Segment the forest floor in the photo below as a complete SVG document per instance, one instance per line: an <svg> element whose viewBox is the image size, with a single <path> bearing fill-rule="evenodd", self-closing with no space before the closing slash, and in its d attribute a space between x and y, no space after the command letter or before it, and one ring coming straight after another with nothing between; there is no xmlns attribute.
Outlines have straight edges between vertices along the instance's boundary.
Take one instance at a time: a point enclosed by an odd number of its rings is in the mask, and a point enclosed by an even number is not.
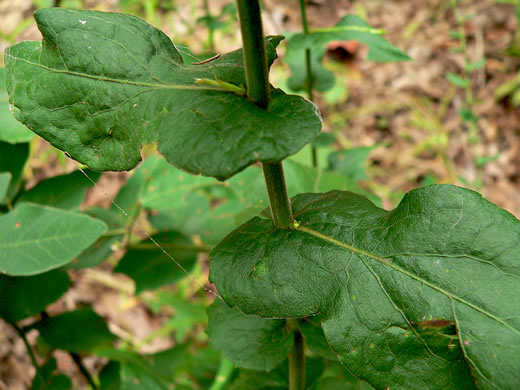
<svg viewBox="0 0 520 390"><path fill-rule="evenodd" d="M515 78L520 70L520 44L514 7L491 0L461 1L457 13L471 16L461 27L467 38L467 50L463 53L453 51L460 44L452 32L459 28L450 0L407 1L403 0L313 0L308 2L309 23L314 28L330 26L347 13L359 14L372 26L386 29L385 38L412 57L409 62L383 64L365 61L366 47L351 42L331 44L325 56L326 66L336 73L337 79L334 94L316 95L316 102L323 114L325 131L335 133L337 148L374 146L367 161L368 178L360 184L381 197L385 208L393 208L407 190L429 183L451 183L477 190L485 197L520 218L520 109L512 104L508 97L497 99L496 92L499 87ZM162 320L153 314L133 296L128 280L115 277L102 268L73 274L75 286L54 309L74 308L79 302L92 302L96 311L109 319L111 330L124 338L141 340L161 327ZM176 11L164 10L155 15L148 15L149 21L164 30L183 49L186 44L194 54L209 51L207 28L196 20L204 14L203 1L178 2ZM0 320L0 389L27 389L33 372L23 344L13 331ZM40 39L39 32L29 19L36 8L31 0L0 0L0 52L15 41ZM265 0L264 22L267 35L301 30L298 0ZM60 161L44 142L38 142L26 170L29 187L43 178L74 168ZM485 58L486 65L471 73L473 112L479 118L474 128L462 121L459 112L465 106L466 92L448 81L447 73L464 74L465 61L476 62ZM106 173L98 183L103 191L93 190L88 197L88 204L107 204L129 175ZM241 46L237 25L232 24L216 32L214 39L216 52L224 52ZM283 64L284 45L272 72L273 85L283 87L290 70ZM79 383L83 381L67 354L57 354L59 367ZM153 352L172 344L167 336L152 338L142 346L144 351ZM81 2L86 9L119 10L117 1L86 1ZM210 1L212 13L217 14L229 0ZM97 371L99 362L95 359L86 359L86 366Z"/></svg>

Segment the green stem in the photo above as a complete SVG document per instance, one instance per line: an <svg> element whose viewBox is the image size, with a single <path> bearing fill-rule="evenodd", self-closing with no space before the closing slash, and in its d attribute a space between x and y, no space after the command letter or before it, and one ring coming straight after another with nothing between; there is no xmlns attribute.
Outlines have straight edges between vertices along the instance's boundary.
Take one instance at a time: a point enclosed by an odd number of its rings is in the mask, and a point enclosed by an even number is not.
<svg viewBox="0 0 520 390"><path fill-rule="evenodd" d="M274 223L277 228L285 228L291 226L293 221L293 217L289 198L284 176L283 167L281 163L272 164L268 163L264 163L263 168L265 180L270 202L272 216Z"/></svg>
<svg viewBox="0 0 520 390"><path fill-rule="evenodd" d="M289 390L305 390L305 353L304 355L305 345L304 338L299 328L297 319L288 319L288 324L294 335L294 344L289 357Z"/></svg>
<svg viewBox="0 0 520 390"><path fill-rule="evenodd" d="M243 45L244 58L248 98L264 109L268 108L270 97L270 90L267 59L261 19L259 0L237 0L238 9ZM263 169L274 223L277 228L288 228L292 223L293 217L282 167L282 163L263 163Z"/></svg>
<svg viewBox="0 0 520 390"><path fill-rule="evenodd" d="M41 369L36 360L33 350L26 337L24 330L16 325L15 323L10 323L10 324L16 331L23 341L30 359L32 364L35 368L36 372L36 375L40 377L43 384L45 381Z"/></svg>
<svg viewBox="0 0 520 390"><path fill-rule="evenodd" d="M313 102L314 98L313 89L314 81L312 73L311 53L311 49L307 48L305 51L305 57L306 79L306 90L309 100ZM299 0L301 17L304 35L309 34L309 28L307 20L305 0ZM318 165L317 148L311 145L311 149L312 163L313 167L317 167Z"/></svg>
<svg viewBox="0 0 520 390"><path fill-rule="evenodd" d="M222 359L220 365L219 369L209 390L220 390L224 388L224 386L228 381L235 368L232 362L226 359Z"/></svg>
<svg viewBox="0 0 520 390"><path fill-rule="evenodd" d="M94 380L90 373L83 364L83 363L80 356L76 353L70 353L70 355L78 368L84 377L93 389L95 390L99 389L99 386Z"/></svg>

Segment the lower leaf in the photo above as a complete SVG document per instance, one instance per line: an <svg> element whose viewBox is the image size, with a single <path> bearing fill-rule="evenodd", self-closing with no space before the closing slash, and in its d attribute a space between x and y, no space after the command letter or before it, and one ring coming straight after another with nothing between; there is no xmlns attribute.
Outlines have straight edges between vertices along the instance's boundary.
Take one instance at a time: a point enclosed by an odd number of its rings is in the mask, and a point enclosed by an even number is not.
<svg viewBox="0 0 520 390"><path fill-rule="evenodd" d="M297 230L275 229L269 219L254 218L231 233L212 251L210 277L227 303L247 313L280 318L311 316L319 313L323 315L323 329L329 343L349 370L378 388L450 389L471 388L513 388L520 370L520 303L517 298L520 294L520 222L510 214L481 198L479 193L449 185L437 185L410 191L394 211L379 209L365 198L348 192L334 191L324 194L302 194L293 199L294 215L300 226Z"/></svg>

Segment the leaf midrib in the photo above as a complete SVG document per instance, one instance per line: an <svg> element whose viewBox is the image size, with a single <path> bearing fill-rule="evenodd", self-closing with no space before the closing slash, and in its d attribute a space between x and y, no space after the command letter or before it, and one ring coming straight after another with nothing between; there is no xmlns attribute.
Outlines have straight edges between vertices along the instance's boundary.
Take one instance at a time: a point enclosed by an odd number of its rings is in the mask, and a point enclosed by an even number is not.
<svg viewBox="0 0 520 390"><path fill-rule="evenodd" d="M129 85L141 87L146 87L156 89L190 90L204 91L202 90L231 93L227 89L209 86L202 84L187 85L185 84L170 84L168 83L160 84L118 79L95 75L91 75L83 73L66 70L62 70L48 67L44 65L27 60L23 58L14 56L8 53L6 56L16 61L21 61L33 66L39 67L53 73L56 73L85 78L91 79L96 81L109 82L119 84Z"/></svg>
<svg viewBox="0 0 520 390"><path fill-rule="evenodd" d="M372 253L359 248L357 248L342 242L334 238L308 228L304 226L300 226L298 230L306 233L318 238L355 253L366 256L383 264L388 266L397 271L413 279L418 281L431 288L445 295L451 299L459 302L496 321L509 329L520 336L520 331L514 328L496 316L490 313L460 297L418 276L413 274L406 270L392 263L388 258L384 258Z"/></svg>

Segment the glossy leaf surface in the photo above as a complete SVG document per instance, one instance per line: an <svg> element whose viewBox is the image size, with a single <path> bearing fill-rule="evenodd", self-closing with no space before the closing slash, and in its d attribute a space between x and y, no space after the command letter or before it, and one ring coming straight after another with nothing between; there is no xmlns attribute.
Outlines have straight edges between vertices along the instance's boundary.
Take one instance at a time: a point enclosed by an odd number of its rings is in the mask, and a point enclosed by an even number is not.
<svg viewBox="0 0 520 390"><path fill-rule="evenodd" d="M162 251L157 247L148 239L142 241L133 248L128 250L115 268L113 272L119 272L127 275L135 281L136 293L139 293L145 290L152 290L170 284L174 283L187 275L185 271L190 272L193 268L197 259L197 253L194 249L194 244L191 239L177 232L160 232L151 237L185 269L183 270ZM145 247L138 247L142 245Z"/></svg>
<svg viewBox="0 0 520 390"><path fill-rule="evenodd" d="M294 90L304 90L306 85L305 62L305 49L311 49L312 59L313 86L319 91L323 92L331 88L334 83L334 75L322 66L321 62L328 43L335 41L358 41L368 46L368 53L367 60L385 62L406 61L411 59L396 47L386 41L382 36L382 31L372 28L358 16L348 15L342 18L334 27L313 30L308 34L298 33L293 35L289 38L286 59L291 68L292 74L288 81L289 87Z"/></svg>
<svg viewBox="0 0 520 390"><path fill-rule="evenodd" d="M33 276L11 277L4 275L0 275L0 317L9 322L14 323L25 318L38 314L44 310L47 306L60 298L67 290L70 284L70 280L66 272L62 270L53 270L46 273Z"/></svg>
<svg viewBox="0 0 520 390"><path fill-rule="evenodd" d="M239 367L258 370L269 371L279 365L288 357L293 345L293 334L288 328L285 320L273 320L245 314L236 309L232 309L218 298L208 309L209 326L207 332L210 338L212 346L222 351L223 355Z"/></svg>
<svg viewBox="0 0 520 390"><path fill-rule="evenodd" d="M29 142L34 137L34 133L27 129L24 125L17 121L11 111L13 107L9 103L5 82L5 69L0 66L0 141L10 143L12 144Z"/></svg>
<svg viewBox="0 0 520 390"><path fill-rule="evenodd" d="M279 161L300 149L320 132L321 120L313 104L298 96L286 95L280 91L274 91L268 109L263 110L245 98L245 78L241 51L231 52L213 61L199 65L186 65L175 47L165 34L138 18L123 14L70 10L54 8L37 10L35 18L44 38L43 42L23 42L9 48L6 53L7 87L11 102L16 108L16 118L58 148L67 151L75 159L95 170L129 170L140 162L140 150L143 144L158 141L159 151L173 164L189 172L224 179L231 176L256 161ZM275 48L282 37L272 37L267 40L269 64L276 58Z"/></svg>
<svg viewBox="0 0 520 390"><path fill-rule="evenodd" d="M106 225L101 221L93 219L83 214L27 203L21 203L12 211L0 217L0 268L1 272L14 276L38 274L61 266L69 262L100 237L106 230Z"/></svg>
<svg viewBox="0 0 520 390"><path fill-rule="evenodd" d="M83 308L68 312L54 316L45 318L33 326L38 330L41 338L52 348L59 349L80 354L92 352L94 349L109 346L116 340L116 336L111 333L102 317L89 308Z"/></svg>
<svg viewBox="0 0 520 390"><path fill-rule="evenodd" d="M254 218L233 232L212 252L210 277L228 304L237 306L244 312L270 317L301 317L320 313L324 314L323 326L328 342L351 371L378 388L393 387L436 389L474 388L472 374L481 389L514 387L520 367L520 324L518 320L520 285L520 222L510 214L481 198L478 193L449 185L428 186L409 192L394 211L386 211L376 207L366 199L355 194L336 191L325 194L303 194L293 200L294 214L301 226L296 230L274 230L271 221Z"/></svg>

